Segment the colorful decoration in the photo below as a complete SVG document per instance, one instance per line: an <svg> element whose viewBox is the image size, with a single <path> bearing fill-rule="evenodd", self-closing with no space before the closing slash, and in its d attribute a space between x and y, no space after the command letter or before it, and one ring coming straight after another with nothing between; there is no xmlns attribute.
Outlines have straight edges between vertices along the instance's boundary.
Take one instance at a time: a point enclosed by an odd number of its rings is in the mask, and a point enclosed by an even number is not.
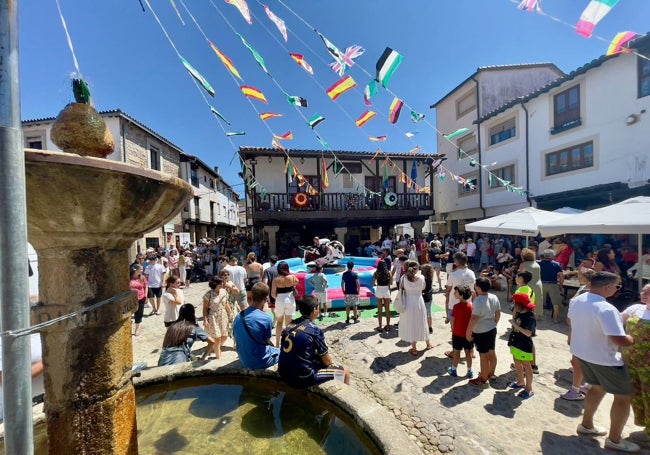
<svg viewBox="0 0 650 455"><path fill-rule="evenodd" d="M243 36L238 33L237 34L237 35L240 39L244 45L251 53L255 59L256 61L263 70L265 73L269 74L269 72L267 68L266 67L265 62L262 56L258 53L256 49L255 49L245 40Z"/></svg>
<svg viewBox="0 0 650 455"><path fill-rule="evenodd" d="M306 207L309 201L309 195L305 192L298 192L293 195L292 200L294 206L300 208Z"/></svg>
<svg viewBox="0 0 650 455"><path fill-rule="evenodd" d="M289 54L295 62L309 73L313 75L314 74L313 69L304 59L302 54L292 53Z"/></svg>
<svg viewBox="0 0 650 455"><path fill-rule="evenodd" d="M227 137L236 136L242 136L246 134L244 131L241 131L237 132L227 132L225 133Z"/></svg>
<svg viewBox="0 0 650 455"><path fill-rule="evenodd" d="M468 128L461 128L452 133L443 136L447 139L450 140L462 135L470 131Z"/></svg>
<svg viewBox="0 0 650 455"><path fill-rule="evenodd" d="M392 102L389 108L389 113L388 118L390 123L395 124L398 120L400 113L404 103L403 101L396 97L395 97Z"/></svg>
<svg viewBox="0 0 650 455"><path fill-rule="evenodd" d="M240 79L242 78L230 59L217 48L212 42L208 41L209 44L213 50L217 55L226 68L235 76Z"/></svg>
<svg viewBox="0 0 650 455"><path fill-rule="evenodd" d="M318 31L316 31L324 43L327 49L330 54L335 60L335 61L341 65L345 65L346 64L351 67L355 64L349 57L342 52L332 43ZM339 74L342 75L343 73Z"/></svg>
<svg viewBox="0 0 650 455"><path fill-rule="evenodd" d="M262 5L266 13L269 18L276 26L282 35L286 43L288 41L287 30L284 21L275 15L266 5Z"/></svg>
<svg viewBox="0 0 650 455"><path fill-rule="evenodd" d="M317 134L316 133L316 137L319 142L323 147L327 149L329 147L328 143Z"/></svg>
<svg viewBox="0 0 650 455"><path fill-rule="evenodd" d="M280 150L285 150L283 146L274 138L272 141L272 146ZM286 174L286 169L285 172Z"/></svg>
<svg viewBox="0 0 650 455"><path fill-rule="evenodd" d="M293 135L291 131L288 131L282 135L275 135L274 133L274 138L278 140L291 140L293 139Z"/></svg>
<svg viewBox="0 0 650 455"><path fill-rule="evenodd" d="M174 0L170 0L170 2L180 21L183 26L185 26L185 22L183 20L179 10L178 9L176 5Z"/></svg>
<svg viewBox="0 0 650 455"><path fill-rule="evenodd" d="M409 155L415 154L421 150L421 147L419 145L415 145L417 146L413 148L409 151Z"/></svg>
<svg viewBox="0 0 650 455"><path fill-rule="evenodd" d="M606 53L607 56L613 55L617 53L629 53L630 49L624 46L628 43L633 39L639 35L633 32L625 31L616 34L609 46Z"/></svg>
<svg viewBox="0 0 650 455"><path fill-rule="evenodd" d="M382 55L376 63L376 80L386 89L395 71L403 59L401 55L395 51L387 47Z"/></svg>
<svg viewBox="0 0 650 455"><path fill-rule="evenodd" d="M357 45L352 45L354 46L347 47L345 52L342 54L343 62L342 64L338 59L328 65L337 73L342 76L347 68L353 66L354 62L353 59L358 57L362 55L365 51L365 49ZM346 63L348 59L352 63L350 64Z"/></svg>
<svg viewBox="0 0 650 455"><path fill-rule="evenodd" d="M381 136L369 136L368 138L370 141L381 142L386 140L387 138L386 134Z"/></svg>
<svg viewBox="0 0 650 455"><path fill-rule="evenodd" d="M419 134L419 131L414 131L416 132L406 132L405 135L407 138L412 138L417 134Z"/></svg>
<svg viewBox="0 0 650 455"><path fill-rule="evenodd" d="M261 120L265 121L271 118L276 117L281 117L284 115L282 114L270 112L264 112L259 114Z"/></svg>
<svg viewBox="0 0 650 455"><path fill-rule="evenodd" d="M340 95L349 90L356 87L356 83L351 76L346 76L335 83L326 90L327 95L333 100L336 100Z"/></svg>
<svg viewBox="0 0 650 455"><path fill-rule="evenodd" d="M321 157L321 186L324 191L328 188L329 184L327 168L327 165L324 157Z"/></svg>
<svg viewBox="0 0 650 455"><path fill-rule="evenodd" d="M542 12L541 7L540 0L523 0L519 3L518 7L520 10L524 10L524 9L529 12L535 11L539 13Z"/></svg>
<svg viewBox="0 0 650 455"><path fill-rule="evenodd" d="M251 86L245 85L241 85L240 88L246 97L258 100L268 104L268 103L263 93L259 90Z"/></svg>
<svg viewBox="0 0 650 455"><path fill-rule="evenodd" d="M183 64L190 74L193 77L197 80L210 96L214 97L215 93L214 89L212 87L206 79L185 59L181 56L181 60Z"/></svg>
<svg viewBox="0 0 650 455"><path fill-rule="evenodd" d="M287 99L289 103L295 106L302 107L308 107L308 103L306 99L298 96L295 96L287 95Z"/></svg>
<svg viewBox="0 0 650 455"><path fill-rule="evenodd" d="M414 110L411 110L410 115L411 120L413 123L417 123L421 121L425 118L425 114L423 114L419 113Z"/></svg>
<svg viewBox="0 0 650 455"><path fill-rule="evenodd" d="M364 89L364 103L368 106L373 105L370 101L370 99L376 95L378 91L377 82L376 80L372 79L366 86Z"/></svg>
<svg viewBox="0 0 650 455"><path fill-rule="evenodd" d="M412 164L410 178L414 181L416 181L418 176L417 169L417 160L415 159L413 159Z"/></svg>
<svg viewBox="0 0 650 455"><path fill-rule="evenodd" d="M217 117L224 121L226 124L231 125L229 121L220 113L214 108L215 107L210 106L211 110L212 113Z"/></svg>
<svg viewBox="0 0 650 455"><path fill-rule="evenodd" d="M252 20L249 8L245 0L225 0L225 2L232 5L236 7L242 15L248 24L252 24Z"/></svg>
<svg viewBox="0 0 650 455"><path fill-rule="evenodd" d="M355 120L355 124L359 127L363 126L366 123L376 115L376 112L368 110L366 110L360 117Z"/></svg>
<svg viewBox="0 0 650 455"><path fill-rule="evenodd" d="M308 125L313 129L319 124L325 120L325 118L318 114L314 114L307 122Z"/></svg>
<svg viewBox="0 0 650 455"><path fill-rule="evenodd" d="M583 11L579 20L576 26L576 31L577 33L586 37L590 37L597 23L617 4L619 0L591 0L584 11Z"/></svg>
<svg viewBox="0 0 650 455"><path fill-rule="evenodd" d="M393 192L389 192L385 194L384 200L385 204L390 207L396 205L398 199L397 195Z"/></svg>

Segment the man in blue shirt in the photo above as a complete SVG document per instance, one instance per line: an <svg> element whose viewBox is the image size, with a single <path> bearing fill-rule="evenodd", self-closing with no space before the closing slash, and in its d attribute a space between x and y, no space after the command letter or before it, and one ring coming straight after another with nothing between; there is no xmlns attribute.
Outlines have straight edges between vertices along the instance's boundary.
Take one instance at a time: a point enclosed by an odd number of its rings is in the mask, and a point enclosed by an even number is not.
<svg viewBox="0 0 650 455"><path fill-rule="evenodd" d="M555 252L551 249L547 249L542 252L542 260L538 261L540 268L540 275L542 283L543 294L541 302L541 307L546 302L547 296L550 300L553 307L553 319L555 323L559 322L559 311L562 300L563 284L564 277L562 267L557 261L553 260L555 256Z"/></svg>
<svg viewBox="0 0 650 455"><path fill-rule="evenodd" d="M265 369L277 363L279 356L279 349L271 344L272 326L272 317L263 311L264 306L268 299L269 293L269 286L259 281L251 288L251 305L236 315L233 324L233 335L236 343L236 347L242 367L253 369Z"/></svg>
<svg viewBox="0 0 650 455"><path fill-rule="evenodd" d="M352 260L347 263L347 270L342 274L341 283L341 287L344 295L346 308L346 324L350 324L350 306L353 305L353 318L356 324L358 321L358 308L360 285L357 273L353 271L354 263Z"/></svg>
<svg viewBox="0 0 650 455"><path fill-rule="evenodd" d="M344 383L349 384L350 377L348 368L338 365L334 365L324 338L324 333L313 321L318 317L319 307L317 299L311 295L306 295L296 303L302 316L292 321L283 331L278 371L283 380L293 387L307 387L333 379L342 376Z"/></svg>

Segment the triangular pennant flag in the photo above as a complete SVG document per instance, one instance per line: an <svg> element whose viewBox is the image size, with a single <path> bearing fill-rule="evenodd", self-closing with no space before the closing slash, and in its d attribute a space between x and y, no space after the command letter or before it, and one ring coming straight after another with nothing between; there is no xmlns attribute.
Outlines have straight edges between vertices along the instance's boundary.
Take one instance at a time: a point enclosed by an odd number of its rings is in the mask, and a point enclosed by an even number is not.
<svg viewBox="0 0 650 455"><path fill-rule="evenodd" d="M248 24L252 24L252 20L249 8L245 0L225 0L225 2L232 5L236 7L242 15Z"/></svg>
<svg viewBox="0 0 650 455"><path fill-rule="evenodd" d="M382 55L376 63L376 80L385 88L387 87L395 71L403 59L401 55L395 51L387 47Z"/></svg>
<svg viewBox="0 0 650 455"><path fill-rule="evenodd" d="M295 62L309 73L313 75L314 74L313 69L304 59L303 54L291 53L289 54Z"/></svg>
<svg viewBox="0 0 650 455"><path fill-rule="evenodd" d="M281 117L284 115L282 114L270 112L264 112L259 114L260 118L264 121L274 117Z"/></svg>
<svg viewBox="0 0 650 455"><path fill-rule="evenodd" d="M371 98L375 96L378 92L377 81L373 79L365 86L364 91L364 103L368 106L373 105L370 101Z"/></svg>
<svg viewBox="0 0 650 455"><path fill-rule="evenodd" d="M287 31L286 26L284 21L278 17L265 5L263 5L264 10L269 18L276 26L282 35L286 43L288 40Z"/></svg>
<svg viewBox="0 0 650 455"><path fill-rule="evenodd" d="M379 147L372 157L369 161L371 164L376 158L382 151Z"/></svg>
<svg viewBox="0 0 650 455"><path fill-rule="evenodd" d="M211 112L216 116L222 120L228 125L231 125L229 121L220 113L214 108L215 107L210 106Z"/></svg>
<svg viewBox="0 0 650 455"><path fill-rule="evenodd" d="M395 97L392 102L389 108L389 113L388 118L390 123L395 124L398 120L402 107L404 103L403 101L396 97Z"/></svg>
<svg viewBox="0 0 650 455"><path fill-rule="evenodd" d="M238 71L234 66L231 60L219 49L210 41L208 41L209 44L218 57L224 65L233 75L240 79L242 79Z"/></svg>
<svg viewBox="0 0 650 455"><path fill-rule="evenodd" d="M206 91L210 96L214 97L215 93L214 89L212 87L209 83L187 60L182 57L180 57L183 64L192 77L196 79Z"/></svg>
<svg viewBox="0 0 650 455"><path fill-rule="evenodd" d="M289 103L295 106L302 107L307 107L308 103L306 99L298 96L295 96L287 95L287 99Z"/></svg>
<svg viewBox="0 0 650 455"><path fill-rule="evenodd" d="M325 120L325 118L318 114L314 114L307 122L307 123L312 129Z"/></svg>
<svg viewBox="0 0 650 455"><path fill-rule="evenodd" d="M251 46L244 38L241 34L237 33L237 35L240 39L244 45L251 53L256 61L263 70L265 73L269 74L269 72L265 65L265 62L263 58L256 49Z"/></svg>

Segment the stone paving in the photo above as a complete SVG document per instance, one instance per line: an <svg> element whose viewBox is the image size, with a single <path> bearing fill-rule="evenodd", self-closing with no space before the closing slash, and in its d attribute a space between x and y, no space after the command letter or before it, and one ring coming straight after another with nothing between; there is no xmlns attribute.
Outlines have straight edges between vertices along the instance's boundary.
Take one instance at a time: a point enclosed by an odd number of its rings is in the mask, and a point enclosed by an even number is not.
<svg viewBox="0 0 650 455"><path fill-rule="evenodd" d="M540 374L534 376L534 397L523 401L507 388L507 383L515 378L510 369L511 359L505 337L509 325L510 313L504 294L499 292L502 303L502 316L498 328L497 353L498 357L497 378L486 389L468 384L467 379L450 377L445 371L452 361L443 355L450 347L450 328L443 322L443 312L433 313L432 349L424 352L424 343L419 343L420 355L415 357L407 352L410 344L400 341L397 330L379 333L374 330L376 319L361 319L359 323L347 325L343 321L322 325L335 362L350 366L353 387L371 397L394 414L410 437L426 453L490 454L539 453L550 454L601 453L605 437L591 438L577 435L575 429L580 420L583 404L564 400L559 397L568 387L571 381L570 356L566 342L567 324L553 324L548 316L538 326L538 335L535 340ZM141 335L133 338L134 362L146 361L151 368L156 365L164 333L162 316L145 316ZM201 314L201 297L208 290L207 283L196 283L184 290L187 301L197 306L197 315ZM595 417L596 424L608 427L611 396L606 396ZM230 366L238 360L229 338L221 359L209 362ZM624 436L642 429L634 425L632 414L624 430ZM433 304L444 307L444 294L436 292ZM460 364L458 374L465 374L465 364ZM650 455L650 446L645 446L641 453ZM473 370L477 373L479 364L476 357ZM200 342L196 349L202 350Z"/></svg>

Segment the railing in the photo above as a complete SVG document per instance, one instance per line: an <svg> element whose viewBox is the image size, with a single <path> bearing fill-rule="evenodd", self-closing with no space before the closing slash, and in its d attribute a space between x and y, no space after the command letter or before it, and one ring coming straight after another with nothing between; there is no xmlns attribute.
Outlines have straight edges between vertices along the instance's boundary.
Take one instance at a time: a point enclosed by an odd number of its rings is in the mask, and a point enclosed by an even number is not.
<svg viewBox="0 0 650 455"><path fill-rule="evenodd" d="M432 210L431 195L427 194L396 194L395 203L391 205L387 204L384 195L374 196L366 196L355 193L330 193L308 196L305 204L295 204L293 194L281 193L267 193L262 198L260 194L256 194L253 200L253 211L353 211L376 210Z"/></svg>

